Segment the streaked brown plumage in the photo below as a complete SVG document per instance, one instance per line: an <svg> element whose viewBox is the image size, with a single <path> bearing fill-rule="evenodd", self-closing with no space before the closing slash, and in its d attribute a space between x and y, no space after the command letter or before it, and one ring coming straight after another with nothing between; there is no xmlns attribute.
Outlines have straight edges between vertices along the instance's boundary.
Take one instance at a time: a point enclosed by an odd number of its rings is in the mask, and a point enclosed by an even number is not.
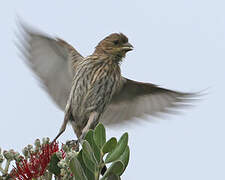
<svg viewBox="0 0 225 180"><path fill-rule="evenodd" d="M146 114L151 115L159 112L170 113L170 108L177 108L184 104L196 94L184 93L161 88L153 84L147 83L143 83L130 80L121 76L120 63L125 56L127 52L133 49L132 45L128 42L128 38L121 33L115 33L108 36L97 45L93 54L85 58L80 55L73 47L64 41L58 38L52 38L26 26L22 25L24 37L22 43L19 47L23 54L30 68L35 72L42 82L45 89L60 108L65 111L65 118L59 134L56 138L65 130L68 121L70 121L77 137L82 137L89 128L93 128L100 120L105 124L116 124L131 120L135 117L141 117Z"/></svg>

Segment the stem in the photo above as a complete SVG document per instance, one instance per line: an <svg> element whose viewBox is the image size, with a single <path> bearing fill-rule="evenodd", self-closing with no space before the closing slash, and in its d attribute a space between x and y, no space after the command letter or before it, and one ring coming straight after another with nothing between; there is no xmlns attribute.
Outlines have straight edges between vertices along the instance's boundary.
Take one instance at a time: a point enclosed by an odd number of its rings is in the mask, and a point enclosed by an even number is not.
<svg viewBox="0 0 225 180"><path fill-rule="evenodd" d="M101 151L101 158L100 156L101 161L99 165L99 170L97 174L95 176L96 179L94 180L99 180L100 178L101 171L102 169L105 165L104 160L103 162L103 157L104 155Z"/></svg>
<svg viewBox="0 0 225 180"><path fill-rule="evenodd" d="M48 179L46 180L52 180L52 173L49 172L48 177Z"/></svg>
<svg viewBox="0 0 225 180"><path fill-rule="evenodd" d="M0 168L0 172L3 174L5 174L5 172L3 168L1 166Z"/></svg>
<svg viewBox="0 0 225 180"><path fill-rule="evenodd" d="M5 175L8 171L11 160L7 160L6 162L5 171L4 169L5 173Z"/></svg>

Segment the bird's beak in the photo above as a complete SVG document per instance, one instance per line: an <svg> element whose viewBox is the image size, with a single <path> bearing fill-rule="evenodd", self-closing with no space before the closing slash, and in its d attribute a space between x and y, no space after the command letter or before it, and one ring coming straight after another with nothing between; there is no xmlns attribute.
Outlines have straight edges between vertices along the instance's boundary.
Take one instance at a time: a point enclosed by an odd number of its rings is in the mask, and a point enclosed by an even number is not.
<svg viewBox="0 0 225 180"><path fill-rule="evenodd" d="M130 51L133 50L133 46L129 43L128 42L124 44L123 45L122 49L126 51Z"/></svg>

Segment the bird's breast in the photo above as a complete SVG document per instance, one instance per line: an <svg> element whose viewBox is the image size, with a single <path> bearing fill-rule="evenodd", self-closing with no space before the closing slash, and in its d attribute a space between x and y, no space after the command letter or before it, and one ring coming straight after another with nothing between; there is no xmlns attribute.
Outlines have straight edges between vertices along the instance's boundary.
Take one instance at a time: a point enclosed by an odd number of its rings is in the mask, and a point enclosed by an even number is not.
<svg viewBox="0 0 225 180"><path fill-rule="evenodd" d="M86 60L78 65L73 81L73 85L71 91L72 95L71 100L72 113L76 118L81 119L88 119L90 113L95 111L99 113L102 113L110 102L113 95L117 90L120 86L121 76L120 69L119 65L111 62L104 61L90 60Z"/></svg>

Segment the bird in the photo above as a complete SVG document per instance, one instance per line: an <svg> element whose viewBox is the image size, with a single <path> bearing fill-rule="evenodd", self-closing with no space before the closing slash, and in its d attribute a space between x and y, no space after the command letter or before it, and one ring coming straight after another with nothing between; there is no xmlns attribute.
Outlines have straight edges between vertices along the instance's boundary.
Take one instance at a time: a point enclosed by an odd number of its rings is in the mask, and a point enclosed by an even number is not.
<svg viewBox="0 0 225 180"><path fill-rule="evenodd" d="M154 84L132 80L122 76L120 65L124 59L127 53L134 49L133 45L129 42L128 37L122 33L112 33L99 42L91 55L84 57L71 45L62 39L57 37L53 37L26 24L21 24L21 36L18 37L19 41L17 45L25 62L34 73L39 80L40 84L58 106L65 113L63 122L55 140L64 132L69 121L78 139L82 139L89 129L93 129L100 122L106 125L119 125L125 122L132 122L138 118L142 118L146 115L152 116L163 113L170 114L176 110L189 104L190 101L196 97L197 93L189 92L183 92L172 90L158 86Z"/></svg>

